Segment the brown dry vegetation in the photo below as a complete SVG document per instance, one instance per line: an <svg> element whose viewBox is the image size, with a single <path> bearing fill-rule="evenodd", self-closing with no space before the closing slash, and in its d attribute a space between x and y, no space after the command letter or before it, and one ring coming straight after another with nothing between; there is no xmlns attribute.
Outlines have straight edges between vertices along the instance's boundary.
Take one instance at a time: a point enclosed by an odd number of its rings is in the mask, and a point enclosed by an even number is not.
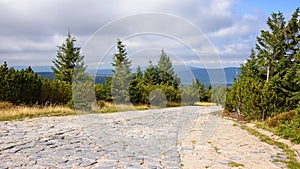
<svg viewBox="0 0 300 169"><path fill-rule="evenodd" d="M4 103L6 104L1 103L0 110L0 121L13 120L27 118L25 117L31 118L43 116L59 116L70 115L74 115L76 114L75 111L67 107L59 106L53 106L39 107L35 106L31 107L23 106L14 106L10 104Z"/></svg>

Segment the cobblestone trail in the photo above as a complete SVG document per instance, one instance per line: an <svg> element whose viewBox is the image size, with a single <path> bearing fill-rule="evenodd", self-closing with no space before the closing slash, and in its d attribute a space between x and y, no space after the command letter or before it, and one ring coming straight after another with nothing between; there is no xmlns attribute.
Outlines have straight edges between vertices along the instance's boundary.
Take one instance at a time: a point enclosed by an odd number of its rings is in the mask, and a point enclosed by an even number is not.
<svg viewBox="0 0 300 169"><path fill-rule="evenodd" d="M228 168L228 160L242 161L245 159L250 162L245 164L245 168L253 163L258 164L254 166L266 166L276 168L285 167L272 162L272 155L282 153L282 150L262 143L254 137L244 133L243 138L239 139L239 135L234 135L242 130L217 117L210 113L222 109L219 107L216 106L212 107L184 107L137 111L108 114L92 114L75 116L55 117L47 117L31 119L20 121L0 122L0 168L97 168L101 169L122 168L130 169L135 168L193 168L216 167ZM236 148L236 141L242 142L244 139L253 141L246 143L245 148L251 148L251 152L241 152L240 148ZM217 151L215 147L220 147L221 156ZM258 157L260 160L256 161Z"/></svg>

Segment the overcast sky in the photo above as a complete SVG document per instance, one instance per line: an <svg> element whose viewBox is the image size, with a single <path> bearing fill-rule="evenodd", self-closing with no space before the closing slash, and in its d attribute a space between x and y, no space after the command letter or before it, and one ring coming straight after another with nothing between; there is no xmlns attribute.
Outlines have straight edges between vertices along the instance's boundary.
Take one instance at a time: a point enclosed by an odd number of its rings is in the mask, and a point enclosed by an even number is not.
<svg viewBox="0 0 300 169"><path fill-rule="evenodd" d="M299 5L299 0L181 0L87 0L83 1L75 0L0 0L0 62L6 61L9 66L52 66L52 60L56 57L57 45L61 45L65 39L69 27L72 34L77 40L76 45L81 47L88 53L90 49L86 47L97 41L91 42L96 35L101 34L101 39L98 46L102 43L108 39L121 38L127 47L128 54L134 65L147 65L149 60L155 60L159 55L160 50L164 49L172 58L174 64L185 64L193 66L203 67L203 62L215 62L217 58L225 67L238 66L246 61L251 49L255 44L256 38L259 34L261 29L266 29L266 18L273 12L282 11L288 19ZM86 64L92 67L92 63L102 68L109 67L112 55L115 51L114 47L108 44L105 50L107 55L100 53L87 56ZM156 18L145 21L139 21L144 18L139 16L144 13L159 13ZM156 33L137 32L141 29L133 28L136 23L140 23ZM213 54L200 54L194 51L202 51L214 48ZM117 22L120 27L109 27ZM192 31L192 27L197 28L200 32ZM201 58L206 56L212 59L210 60ZM167 16L164 20L158 15ZM89 57L96 57L95 61ZM125 22L127 25L120 24ZM199 32L203 33L200 37Z"/></svg>

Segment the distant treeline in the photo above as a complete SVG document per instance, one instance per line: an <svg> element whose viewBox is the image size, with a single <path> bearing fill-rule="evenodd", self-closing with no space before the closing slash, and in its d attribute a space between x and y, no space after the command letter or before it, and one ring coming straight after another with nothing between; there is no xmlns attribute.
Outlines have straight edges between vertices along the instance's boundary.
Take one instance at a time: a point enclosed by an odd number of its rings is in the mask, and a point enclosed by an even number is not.
<svg viewBox="0 0 300 169"><path fill-rule="evenodd" d="M33 71L30 67L21 70L17 70L8 67L6 62L0 66L0 101L6 102L10 102L17 105L21 104L28 105L65 105L69 103L71 104L72 98L72 85L63 81L52 79L43 78ZM191 84L184 88L180 83L178 78L173 84L159 76L171 76L166 74L164 75L159 72L159 67L150 64L144 73L138 67L136 73L133 73L130 82L128 90L128 95L131 103L136 104L148 104L152 101L157 100L155 101L163 99L162 93L163 92L168 102L167 104L176 103L180 103L183 98L186 104L192 104L196 101L212 101L211 96L213 91L215 93L215 102L222 103L226 98L221 99L216 96L218 88L214 89L210 86L205 89L203 84L201 84L198 80L194 80ZM95 84L95 94L97 99L110 102L113 101L112 90L112 83L113 77L108 77L105 84ZM174 74L168 79L175 79L176 74ZM223 96L225 93L225 89L223 89ZM152 92L156 90L161 92ZM152 104L156 104L153 101ZM151 91L152 93L150 98Z"/></svg>
<svg viewBox="0 0 300 169"><path fill-rule="evenodd" d="M231 87L234 82L234 80L238 75L240 72L240 68L238 67L228 67L221 70L222 69L210 69L194 67L187 67L184 65L180 65L178 66L174 66L174 70L177 75L181 78L181 83L185 86L191 83L192 81L193 80L189 77L194 75L194 79L200 79L202 84L204 84L206 89L210 84L210 78L209 73L213 74L217 74L213 72L219 72L224 71L226 80L226 82L221 84L221 83L218 85L228 86L226 87ZM111 69L99 69L101 70L97 70L96 75L94 72L96 71L90 71L91 76L94 80L95 84L102 84L106 83L106 78L111 77L113 76L112 72L107 72L109 71L107 70L112 71ZM35 71L37 74L44 78L54 79L54 73L52 72L43 72ZM186 69L188 69L192 74L188 75L187 77L187 74ZM213 87L219 84L214 83ZM35 70L33 66L32 68L34 70ZM184 67L183 71L182 67Z"/></svg>

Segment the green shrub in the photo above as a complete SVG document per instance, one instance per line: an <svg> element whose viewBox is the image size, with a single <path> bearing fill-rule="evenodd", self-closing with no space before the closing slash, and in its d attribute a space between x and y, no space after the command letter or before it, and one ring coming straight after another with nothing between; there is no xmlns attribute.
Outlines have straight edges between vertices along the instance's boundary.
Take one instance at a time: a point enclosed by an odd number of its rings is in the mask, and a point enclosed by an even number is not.
<svg viewBox="0 0 300 169"><path fill-rule="evenodd" d="M74 109L74 103L72 98L66 105L68 107L72 109Z"/></svg>
<svg viewBox="0 0 300 169"><path fill-rule="evenodd" d="M280 125L281 124L287 124L291 122L296 116L296 112L297 111L293 110L292 111L281 113L273 117L268 119L266 122L269 127L276 127Z"/></svg>
<svg viewBox="0 0 300 169"><path fill-rule="evenodd" d="M74 109L77 110L86 111L90 111L92 108L91 103L87 100L79 93L75 93L74 95L73 93L73 99Z"/></svg>
<svg viewBox="0 0 300 169"><path fill-rule="evenodd" d="M284 123L279 125L277 129L277 134L283 137L284 138L291 140L292 142L297 144L300 143L300 117L296 117L295 119L289 122Z"/></svg>
<svg viewBox="0 0 300 169"><path fill-rule="evenodd" d="M294 143L300 143L300 118L299 114L300 110L298 107L296 110L290 110L292 111L282 113L277 115L272 118L268 119L266 122L267 126L271 128L268 129L271 130L277 134L278 135L286 139L288 139Z"/></svg>

